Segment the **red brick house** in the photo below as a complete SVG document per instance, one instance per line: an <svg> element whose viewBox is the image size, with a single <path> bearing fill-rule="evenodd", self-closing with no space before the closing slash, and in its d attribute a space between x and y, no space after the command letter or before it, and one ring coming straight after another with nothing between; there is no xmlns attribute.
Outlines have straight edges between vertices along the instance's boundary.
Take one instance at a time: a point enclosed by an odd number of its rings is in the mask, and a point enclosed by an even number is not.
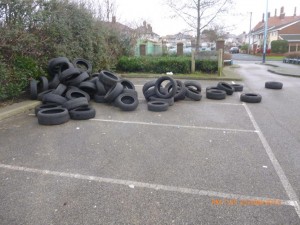
<svg viewBox="0 0 300 225"><path fill-rule="evenodd" d="M268 15L268 23L267 40L267 44L268 48L271 48L271 42L275 40L284 40L288 41L289 45L289 52L300 51L300 16L296 16L296 6L295 8L293 16L285 16L284 7L282 7L279 15L277 17L277 10L275 10L275 15L272 17L270 17L270 12ZM254 51L258 48L261 48L263 45L264 29L265 23L263 14L263 19L255 26L251 32L250 36L251 38L252 48Z"/></svg>

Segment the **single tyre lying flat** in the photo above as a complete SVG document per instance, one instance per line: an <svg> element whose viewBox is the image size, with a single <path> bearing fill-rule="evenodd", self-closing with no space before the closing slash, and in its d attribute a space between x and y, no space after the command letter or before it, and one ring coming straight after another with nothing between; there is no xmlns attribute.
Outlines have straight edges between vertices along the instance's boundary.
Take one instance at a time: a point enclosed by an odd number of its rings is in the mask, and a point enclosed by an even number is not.
<svg viewBox="0 0 300 225"><path fill-rule="evenodd" d="M68 110L64 108L53 108L51 109L46 109L40 110L37 114L38 119L38 123L42 125L57 125L62 124L68 122L70 118Z"/></svg>
<svg viewBox="0 0 300 225"><path fill-rule="evenodd" d="M221 100L226 98L226 92L222 90L210 89L206 91L206 98L216 100Z"/></svg>
<svg viewBox="0 0 300 225"><path fill-rule="evenodd" d="M149 100L153 102L154 101L162 101L168 103L169 106L173 106L174 104L175 99L173 98L165 99L154 97L150 97Z"/></svg>
<svg viewBox="0 0 300 225"><path fill-rule="evenodd" d="M119 107L121 110L126 111L131 111L135 110L138 106L139 102L136 94L132 92L130 93L125 93L121 94L116 98L115 102L115 106Z"/></svg>
<svg viewBox="0 0 300 225"><path fill-rule="evenodd" d="M244 93L240 96L240 100L243 102L252 103L257 103L261 102L262 98L263 97L259 94L255 93Z"/></svg>
<svg viewBox="0 0 300 225"><path fill-rule="evenodd" d="M231 86L233 87L235 92L242 92L243 90L243 85L239 84L232 84Z"/></svg>
<svg viewBox="0 0 300 225"><path fill-rule="evenodd" d="M270 81L265 83L265 88L272 89L278 89L276 90L282 89L283 85L283 83L279 82Z"/></svg>
<svg viewBox="0 0 300 225"><path fill-rule="evenodd" d="M87 120L95 117L96 113L95 109L91 107L87 106L89 107L83 107L74 109L69 111L71 119L76 120Z"/></svg>
<svg viewBox="0 0 300 225"><path fill-rule="evenodd" d="M163 101L152 101L148 102L148 110L151 111L158 112L167 111L169 106L169 104L167 102Z"/></svg>
<svg viewBox="0 0 300 225"><path fill-rule="evenodd" d="M61 108L61 106L57 104L53 103L49 103L45 104L42 104L35 107L35 113L36 117L38 113L40 110L46 109Z"/></svg>

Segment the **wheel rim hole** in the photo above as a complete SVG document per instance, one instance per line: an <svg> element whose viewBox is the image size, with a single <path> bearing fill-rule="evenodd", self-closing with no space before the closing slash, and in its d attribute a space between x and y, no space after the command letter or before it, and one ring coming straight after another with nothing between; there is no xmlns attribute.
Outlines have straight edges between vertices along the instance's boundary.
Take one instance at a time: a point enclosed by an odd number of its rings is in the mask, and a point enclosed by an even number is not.
<svg viewBox="0 0 300 225"><path fill-rule="evenodd" d="M64 109L50 109L49 110L45 110L44 109L43 114L54 114L64 112Z"/></svg>
<svg viewBox="0 0 300 225"><path fill-rule="evenodd" d="M130 96L125 96L121 98L121 102L122 102L126 104L130 104L134 103L134 98Z"/></svg>

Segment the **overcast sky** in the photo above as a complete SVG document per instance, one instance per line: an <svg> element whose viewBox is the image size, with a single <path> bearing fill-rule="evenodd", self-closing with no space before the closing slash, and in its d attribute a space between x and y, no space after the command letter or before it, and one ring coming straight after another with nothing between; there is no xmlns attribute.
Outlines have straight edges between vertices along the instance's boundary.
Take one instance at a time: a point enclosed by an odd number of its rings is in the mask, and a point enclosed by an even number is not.
<svg viewBox="0 0 300 225"><path fill-rule="evenodd" d="M181 31L191 29L179 18L171 19L171 12L169 7L164 4L165 0L115 0L117 4L117 20L120 22L131 25L136 26L136 24L142 24L142 21L145 20L152 25L154 32L160 35L173 34L177 33ZM262 19L262 15L266 10L266 0L234 0L234 9L229 13L231 14L222 18L222 22L225 26L236 25L228 31L234 34L239 34L244 31L248 32L250 28L250 12L253 12L252 23L252 28ZM294 7L297 7L297 15L300 15L300 0L268 0L269 3L268 8L272 17L275 12L275 8L277 8L277 16L280 12L281 5L285 7L286 16L291 16L294 12Z"/></svg>

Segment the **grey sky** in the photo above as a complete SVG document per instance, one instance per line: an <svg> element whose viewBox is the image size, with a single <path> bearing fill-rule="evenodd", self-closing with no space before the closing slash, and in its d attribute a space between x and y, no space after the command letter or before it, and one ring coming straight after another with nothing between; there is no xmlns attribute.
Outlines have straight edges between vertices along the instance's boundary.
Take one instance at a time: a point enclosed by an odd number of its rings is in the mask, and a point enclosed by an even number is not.
<svg viewBox="0 0 300 225"><path fill-rule="evenodd" d="M171 34L190 29L180 18L170 19L171 11L167 6L163 4L164 0L116 0L117 4L117 21L135 26L139 23L141 25L143 20L145 20L152 25L153 31L161 35ZM252 23L252 27L262 19L262 15L266 9L266 0L253 0L249 1L243 0L232 0L235 1L233 9L230 14L222 17L222 23L227 26L236 25L230 29L230 33L239 34L244 31L248 32L250 27L250 12L253 12ZM285 12L287 16L293 15L295 5L297 8L297 15L300 15L300 0L269 0L269 5L268 9L272 17L277 7L277 14L279 14L281 5L285 7Z"/></svg>

